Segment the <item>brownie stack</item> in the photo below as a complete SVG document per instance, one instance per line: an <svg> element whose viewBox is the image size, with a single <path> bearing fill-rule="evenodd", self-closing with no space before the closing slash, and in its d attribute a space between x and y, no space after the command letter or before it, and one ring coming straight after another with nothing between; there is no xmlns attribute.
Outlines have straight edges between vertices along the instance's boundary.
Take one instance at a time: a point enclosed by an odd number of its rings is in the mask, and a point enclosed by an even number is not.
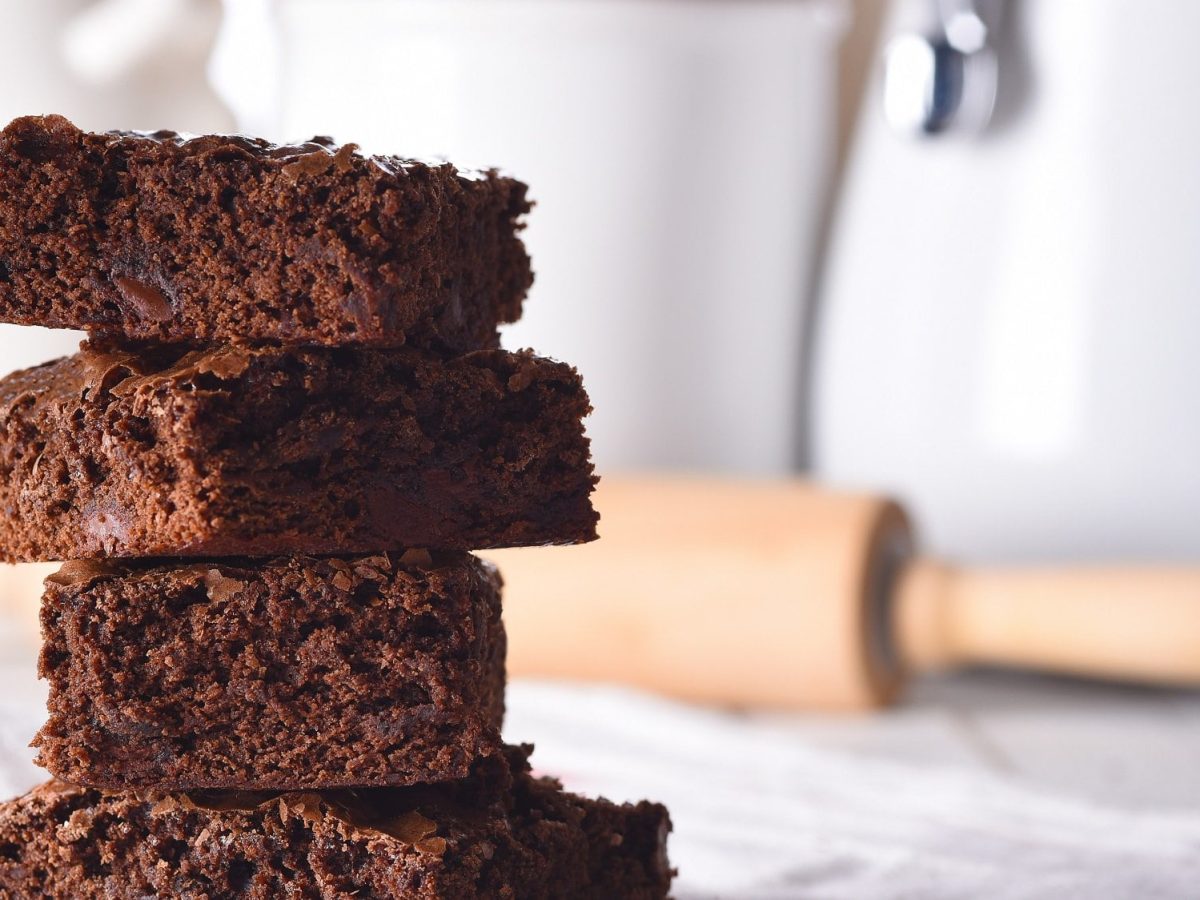
<svg viewBox="0 0 1200 900"><path fill-rule="evenodd" d="M657 804L620 805L573 796L529 772L529 748L502 744L505 644L498 573L469 550L593 540L592 471L582 420L590 408L576 371L552 360L498 350L497 326L517 319L532 276L519 233L528 206L524 185L498 174L361 154L323 139L289 147L238 137L82 132L60 117L17 119L0 133L0 321L88 330L79 354L0 380L0 558L12 562L68 560L46 583L40 672L50 683L49 718L34 742L54 780L0 807L0 897L512 897L665 897L672 876L665 855L668 814Z"/></svg>

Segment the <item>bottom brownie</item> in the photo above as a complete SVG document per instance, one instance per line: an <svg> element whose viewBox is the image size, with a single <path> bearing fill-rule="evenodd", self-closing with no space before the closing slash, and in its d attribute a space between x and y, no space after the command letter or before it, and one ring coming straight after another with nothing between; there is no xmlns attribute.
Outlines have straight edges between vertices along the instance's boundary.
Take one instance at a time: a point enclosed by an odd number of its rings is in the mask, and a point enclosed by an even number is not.
<svg viewBox="0 0 1200 900"><path fill-rule="evenodd" d="M302 793L195 792L188 794L106 793L51 781L0 807L0 896L7 898L123 898L170 897L186 900L304 898L589 898L661 898L667 895L672 875L664 850L670 823L665 807L647 802L623 805L566 794L555 781L530 776L523 750L508 754L515 771L510 778L497 759L483 761L470 779L441 785Z"/></svg>

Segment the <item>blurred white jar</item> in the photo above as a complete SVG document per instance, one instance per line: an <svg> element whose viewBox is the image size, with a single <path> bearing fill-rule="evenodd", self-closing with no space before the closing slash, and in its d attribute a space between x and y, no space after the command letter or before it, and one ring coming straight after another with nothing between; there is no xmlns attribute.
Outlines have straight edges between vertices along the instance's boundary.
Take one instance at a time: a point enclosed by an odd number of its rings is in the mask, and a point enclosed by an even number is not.
<svg viewBox="0 0 1200 900"><path fill-rule="evenodd" d="M284 139L327 133L375 152L444 157L474 165L500 165L530 183L537 205L526 234L538 277L523 321L506 333L506 346L529 346L580 366L597 410L589 425L600 464L607 468L656 465L785 472L796 459L801 333L814 236L834 152L837 43L843 27L840 0L280 0L272 4L227 0L227 21L213 66L215 81L245 129Z"/></svg>
<svg viewBox="0 0 1200 900"><path fill-rule="evenodd" d="M56 113L67 116L82 128L94 130L141 128L203 131L230 127L231 120L204 78L204 67L219 24L220 0L0 0L0 11L4 25L0 33L0 118L5 122L18 115Z"/></svg>
<svg viewBox="0 0 1200 900"><path fill-rule="evenodd" d="M895 135L884 121L878 95L867 102L836 223L821 310L813 448L817 474L839 484L882 488L905 497L936 551L978 561L1090 559L1200 559L1200 137L1199 4L1168 0L1034 0L1004 5L1008 20L999 49L999 101L993 126L977 138L911 139Z"/></svg>

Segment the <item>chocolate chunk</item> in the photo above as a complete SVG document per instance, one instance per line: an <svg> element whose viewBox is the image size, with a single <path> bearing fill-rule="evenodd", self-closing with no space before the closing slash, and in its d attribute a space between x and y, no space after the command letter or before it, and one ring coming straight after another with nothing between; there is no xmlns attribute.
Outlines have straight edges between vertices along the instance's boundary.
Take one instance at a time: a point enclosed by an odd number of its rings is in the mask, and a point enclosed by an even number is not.
<svg viewBox="0 0 1200 900"><path fill-rule="evenodd" d="M113 281L126 304L140 320L159 323L169 321L172 316L172 307L166 296L156 287L128 276L114 276Z"/></svg>

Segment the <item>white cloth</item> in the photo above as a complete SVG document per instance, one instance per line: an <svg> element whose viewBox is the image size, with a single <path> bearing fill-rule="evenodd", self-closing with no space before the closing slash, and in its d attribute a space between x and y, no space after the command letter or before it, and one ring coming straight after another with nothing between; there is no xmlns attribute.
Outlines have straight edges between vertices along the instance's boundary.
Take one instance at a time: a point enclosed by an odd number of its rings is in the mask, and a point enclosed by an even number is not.
<svg viewBox="0 0 1200 900"><path fill-rule="evenodd" d="M532 739L538 746L533 760L541 770L561 776L570 788L626 801L646 796L667 803L676 824L669 851L680 872L675 891L682 900L705 898L998 898L1184 898L1200 896L1200 814L1133 813L1062 799L978 771L904 765L821 751L801 744L786 730L610 688L518 683L511 686L508 740Z"/></svg>
<svg viewBox="0 0 1200 900"><path fill-rule="evenodd" d="M970 768L888 763L847 753L816 750L780 725L766 725L733 715L706 711L615 688L516 681L510 688L506 738L537 743L534 763L539 771L561 777L570 789L620 800L655 799L668 804L675 824L669 852L680 873L674 891L679 900L802 898L1001 898L1182 898L1200 895L1200 813L1131 813L1060 799ZM46 776L32 765L28 742L43 719L44 688L35 681L33 655L24 646L6 643L0 666L0 789L6 797L20 793Z"/></svg>

